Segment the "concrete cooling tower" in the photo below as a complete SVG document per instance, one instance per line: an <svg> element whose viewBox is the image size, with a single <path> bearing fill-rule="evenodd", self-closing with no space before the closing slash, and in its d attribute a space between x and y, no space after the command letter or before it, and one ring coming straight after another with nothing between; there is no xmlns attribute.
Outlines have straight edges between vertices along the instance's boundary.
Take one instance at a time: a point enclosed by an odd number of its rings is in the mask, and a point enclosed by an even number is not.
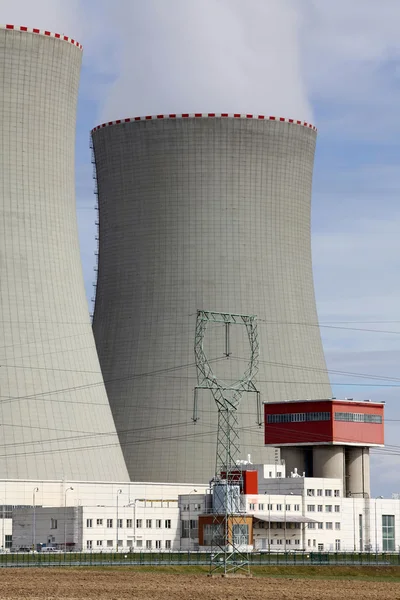
<svg viewBox="0 0 400 600"><path fill-rule="evenodd" d="M194 350L197 309L257 316L260 347L260 361L256 384L263 402L332 397L319 332L313 286L310 239L310 207L316 129L305 122L249 115L184 114L126 119L101 125L92 131L99 201L99 265L94 318L94 334L111 407L130 476L135 480L170 481L206 481L214 474L217 421L217 410L210 393L202 391L198 398L198 422L192 420L196 372ZM231 327L229 358L224 354L224 328L218 323L209 327L203 343L218 379L232 382L243 374L249 357L249 342L242 327ZM239 413L240 446L243 460L250 454L253 463L274 460L274 451L263 446L262 428L257 425L257 405L254 394L244 394Z"/></svg>
<svg viewBox="0 0 400 600"><path fill-rule="evenodd" d="M79 43L65 36L35 29L0 25L0 143L0 317L1 321L0 376L0 478L94 480L129 479L119 444L98 361L86 301L80 259L75 208L74 155L76 110L82 50Z"/></svg>

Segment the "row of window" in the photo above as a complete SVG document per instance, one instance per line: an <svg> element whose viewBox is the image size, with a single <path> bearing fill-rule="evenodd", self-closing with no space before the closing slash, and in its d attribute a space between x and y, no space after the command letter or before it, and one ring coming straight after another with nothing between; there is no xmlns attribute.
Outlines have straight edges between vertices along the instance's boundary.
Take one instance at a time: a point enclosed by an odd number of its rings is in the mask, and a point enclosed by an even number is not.
<svg viewBox="0 0 400 600"><path fill-rule="evenodd" d="M378 415L358 413L335 412L334 416L336 421L352 422L365 423L371 423L382 424L382 416Z"/></svg>
<svg viewBox="0 0 400 600"><path fill-rule="evenodd" d="M322 543L318 543L318 547L315 539L311 540L312 539L308 539L307 543L308 547L313 547L318 549L318 553L324 550L324 544ZM341 540L336 538L335 543L335 551L337 552L341 550Z"/></svg>
<svg viewBox="0 0 400 600"><path fill-rule="evenodd" d="M92 518L86 520L86 528L93 528L94 521L96 524L96 526L105 526L108 528L113 528L115 524L118 528L122 529L124 526L124 519L101 519L103 518L95 519L90 519ZM155 519L154 521L156 530L163 527L167 529L171 529L171 520L169 519L164 520L160 519ZM145 521L147 530L153 527L153 519L146 519ZM125 519L126 528L133 528L133 519ZM139 529L143 527L143 519L136 519L136 528ZM57 519L51 519L51 528L56 530L57 526Z"/></svg>
<svg viewBox="0 0 400 600"><path fill-rule="evenodd" d="M311 522L307 524L308 529L324 529L324 523L322 522L314 523L316 522ZM333 522L326 522L325 525L325 529L328 530L333 530ZM341 528L341 523L339 522L335 522L335 530L340 530Z"/></svg>
<svg viewBox="0 0 400 600"><path fill-rule="evenodd" d="M316 506L316 505L312 504L308 505L307 506L307 511L310 512L315 512ZM325 505L325 513L326 512L333 512L333 506L331 505ZM317 505L317 511L318 512L323 512L324 506L324 505ZM340 513L340 505L334 505L334 512L338 513L339 511Z"/></svg>
<svg viewBox="0 0 400 600"><path fill-rule="evenodd" d="M267 415L267 423L270 424L284 423L301 422L326 421L330 421L331 417L330 412L313 412L309 413L303 412L296 413L274 414Z"/></svg>
<svg viewBox="0 0 400 600"><path fill-rule="evenodd" d="M316 489L317 493L315 495L315 490L313 489L307 489L307 496L311 496L312 497L316 495L320 497L324 495L327 497L332 497L332 495L335 497L340 497L340 490L337 489L333 490L333 494L331 489L325 489L325 495L323 489Z"/></svg>
<svg viewBox="0 0 400 600"><path fill-rule="evenodd" d="M266 510L269 511L274 510L274 504L269 503L267 504L260 503L259 505L258 503L258 511L262 511ZM293 505L289 504L284 505L280 503L275 505L277 511L282 511L284 506L286 511L290 511L292 510L292 506ZM249 511L253 511L257 510L257 504L255 503L249 503ZM294 504L293 506L293 510L296 511L300 511L300 505L298 504Z"/></svg>
<svg viewBox="0 0 400 600"><path fill-rule="evenodd" d="M87 540L86 545L86 549L93 549L94 547L101 548L106 547L111 549L114 545L114 540L108 540L105 541L101 540L96 540L95 545L93 540ZM133 540L126 540L126 544L124 544L123 540L118 540L118 547L133 547ZM145 540L145 549L153 549L153 540ZM154 549L162 549L162 540L154 540ZM165 540L164 544L164 548L167 550L172 548L172 540ZM136 548L143 548L143 540L136 540Z"/></svg>

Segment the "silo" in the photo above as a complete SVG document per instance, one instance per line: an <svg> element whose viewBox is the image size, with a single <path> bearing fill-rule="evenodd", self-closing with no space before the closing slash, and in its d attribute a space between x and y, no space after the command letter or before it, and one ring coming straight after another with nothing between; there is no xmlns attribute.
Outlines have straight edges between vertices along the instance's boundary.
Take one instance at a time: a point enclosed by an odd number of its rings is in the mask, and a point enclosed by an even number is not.
<svg viewBox="0 0 400 600"><path fill-rule="evenodd" d="M198 399L198 422L192 422L193 391L197 381L193 354L197 309L258 316L260 359L257 385L263 402L332 397L319 332L313 286L310 235L311 192L316 129L308 123L281 118L207 113L141 117L105 123L92 131L99 209L99 266L93 327L103 375L126 462L132 479L160 481L207 481L214 472L217 417L212 395L201 392ZM225 353L223 328L210 327L204 344L218 379L235 380L244 372L249 353L248 342L240 329L231 328L230 352ZM262 428L257 425L257 404L253 394L244 395L239 417L242 458L250 454L253 463L273 461L275 455L263 446Z"/></svg>
<svg viewBox="0 0 400 600"><path fill-rule="evenodd" d="M0 135L1 141L0 164L0 317L1 321L0 376L0 478L100 480L127 480L128 476L104 386L94 342L84 289L78 241L75 204L74 155L77 97L82 53L81 45L69 37L47 31L7 25L0 27Z"/></svg>

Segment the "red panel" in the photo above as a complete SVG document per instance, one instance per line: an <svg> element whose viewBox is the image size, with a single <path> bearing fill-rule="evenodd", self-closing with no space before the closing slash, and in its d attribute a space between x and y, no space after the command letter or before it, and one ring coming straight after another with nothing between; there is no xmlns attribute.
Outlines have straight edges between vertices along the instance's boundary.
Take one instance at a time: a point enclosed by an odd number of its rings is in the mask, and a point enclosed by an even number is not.
<svg viewBox="0 0 400 600"><path fill-rule="evenodd" d="M264 404L265 422L265 444L278 446L283 445L310 444L330 444L335 443L369 445L384 445L384 426L383 422L384 410L384 404L375 403L335 400L321 400L319 401L302 401L278 403L268 403ZM318 413L327 411L330 415L330 420L290 422L284 423L268 423L268 415L275 415L299 413ZM382 417L382 423L370 423L335 420L335 412L365 414L376 415Z"/></svg>
<svg viewBox="0 0 400 600"><path fill-rule="evenodd" d="M243 472L243 494L258 494L258 472L255 470L247 470Z"/></svg>
<svg viewBox="0 0 400 600"><path fill-rule="evenodd" d="M384 406L371 403L349 402L345 402L336 401L333 406L333 438L335 442L352 443L379 444L384 445ZM382 424L370 423L351 422L335 420L335 412L348 413L357 413L375 415L382 417Z"/></svg>
<svg viewBox="0 0 400 600"><path fill-rule="evenodd" d="M288 402L273 404L265 403L265 444L270 445L291 444L295 445L300 443L304 444L327 443L332 443L333 438L332 429L332 420L324 421L312 421L268 424L268 415L275 414L303 413L318 412L327 412L331 413L332 406L332 402L328 400L314 402L305 401L293 402Z"/></svg>

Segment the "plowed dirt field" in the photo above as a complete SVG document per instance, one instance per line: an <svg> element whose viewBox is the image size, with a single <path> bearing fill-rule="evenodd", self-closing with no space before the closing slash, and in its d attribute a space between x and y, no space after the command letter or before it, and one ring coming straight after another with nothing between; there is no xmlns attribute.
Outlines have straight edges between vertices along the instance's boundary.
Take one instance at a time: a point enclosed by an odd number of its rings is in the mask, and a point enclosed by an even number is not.
<svg viewBox="0 0 400 600"><path fill-rule="evenodd" d="M120 600L131 599L150 600L171 598L178 600L278 600L282 599L299 600L314 600L337 599L342 600L373 599L385 600L400 599L400 584L391 582L336 580L312 580L308 579L255 577L248 579L209 578L204 574L187 574L149 573L126 569L99 570L95 569L44 569L25 568L21 569L0 569L0 599L15 600L48 600L52 599L69 600Z"/></svg>

